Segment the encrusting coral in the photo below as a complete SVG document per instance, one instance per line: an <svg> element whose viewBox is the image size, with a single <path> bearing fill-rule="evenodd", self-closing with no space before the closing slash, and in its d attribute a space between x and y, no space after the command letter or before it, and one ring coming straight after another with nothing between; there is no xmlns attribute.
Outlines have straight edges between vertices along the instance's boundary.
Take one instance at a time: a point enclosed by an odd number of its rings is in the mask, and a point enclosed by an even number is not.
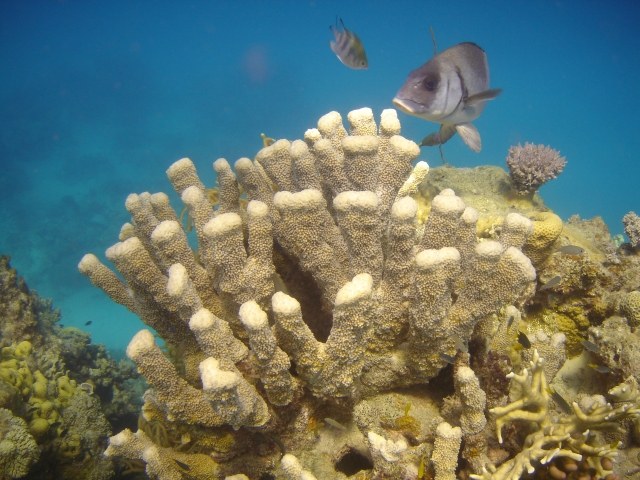
<svg viewBox="0 0 640 480"><path fill-rule="evenodd" d="M24 476L28 473L30 466L38 460L40 452L34 439L28 431L26 423L20 418L14 416L10 410L0 408L0 473L3 478L19 478Z"/></svg>
<svg viewBox="0 0 640 480"><path fill-rule="evenodd" d="M544 262L559 234L556 228L536 229L536 222L555 226L553 214L531 220L517 213L506 215L497 239L477 240L478 211L468 205L450 188L440 189L429 204L425 222L414 196L429 167L423 162L411 168L420 151L416 144L400 136L400 125L394 110L384 110L378 127L369 108L350 112L348 134L337 111L327 114L298 141L280 140L262 149L253 161L244 157L235 163L235 175L224 158L213 163L220 184L218 209L213 208L191 160L182 158L166 171L175 189L189 209L198 244L197 256L192 252L175 214L159 194L131 194L125 202L133 221L106 254L125 282L90 254L81 259L79 270L114 300L138 314L168 345L181 346L185 373L181 377L147 330L137 333L126 352L152 387L144 394L143 420L160 424L165 435L181 440L173 449L153 443L141 429L136 434L126 430L112 438L105 454L145 461L147 473L158 478L218 478L242 473L253 479L280 469L290 478L344 478L352 474L338 467L341 458L360 455L377 474L415 479L434 440L423 433L419 419L409 425L417 445L410 445L404 437L401 422L385 428L379 419L371 419L361 399L382 398L399 389L430 382L454 361L457 398L462 406L461 427L440 420L432 458L437 479L456 478L456 462L450 453L472 439L480 452L487 430L485 412L486 396L459 345L474 339L474 330L481 329L488 343L508 347L514 343L523 305L533 296L536 274L531 261L520 249L532 248ZM534 384L526 393L538 392L538 415L547 415L546 397ZM200 474L200 451L214 458L208 473ZM250 202L243 209L238 181ZM359 413L355 424L351 414L356 408ZM517 312L516 328L509 328ZM544 383L536 369L536 383Z"/></svg>

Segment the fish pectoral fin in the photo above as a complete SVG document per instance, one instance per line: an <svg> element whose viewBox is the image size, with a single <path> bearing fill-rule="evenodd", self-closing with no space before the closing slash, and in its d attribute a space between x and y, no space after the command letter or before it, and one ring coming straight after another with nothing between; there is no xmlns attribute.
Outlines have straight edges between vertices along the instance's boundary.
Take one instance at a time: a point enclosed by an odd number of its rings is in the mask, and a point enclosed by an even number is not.
<svg viewBox="0 0 640 480"><path fill-rule="evenodd" d="M442 124L440 128L439 132L433 132L423 139L419 145L420 147L425 146L434 146L443 144L447 142L456 132L456 126L452 124Z"/></svg>
<svg viewBox="0 0 640 480"><path fill-rule="evenodd" d="M455 135L456 131L456 126L452 124L442 124L440 128L439 134L440 144L444 144Z"/></svg>
<svg viewBox="0 0 640 480"><path fill-rule="evenodd" d="M468 122L455 125L455 128L469 148L475 152L480 152L482 146L481 143L481 139L478 131L474 125L469 122Z"/></svg>
<svg viewBox="0 0 640 480"><path fill-rule="evenodd" d="M480 102L485 101L492 100L496 98L502 91L502 89L490 89L492 90L487 90L471 96L466 99L465 104L467 106L471 106Z"/></svg>

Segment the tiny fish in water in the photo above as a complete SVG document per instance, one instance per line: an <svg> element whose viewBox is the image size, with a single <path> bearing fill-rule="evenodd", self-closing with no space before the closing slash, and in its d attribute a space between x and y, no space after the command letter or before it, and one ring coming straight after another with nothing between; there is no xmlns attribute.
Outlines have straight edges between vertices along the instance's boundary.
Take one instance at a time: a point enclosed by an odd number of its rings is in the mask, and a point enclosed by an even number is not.
<svg viewBox="0 0 640 480"><path fill-rule="evenodd" d="M557 252L568 255L579 255L583 253L584 249L580 247L573 245L568 245L557 249L556 252Z"/></svg>
<svg viewBox="0 0 640 480"><path fill-rule="evenodd" d="M336 17L336 25L335 30L330 25L330 28L335 37L335 41L330 41L330 46L332 50L343 64L352 69L368 69L368 62L362 42L356 34L345 27L341 18L340 21L343 29L342 33L339 29Z"/></svg>
<svg viewBox="0 0 640 480"><path fill-rule="evenodd" d="M584 340L580 342L586 350L597 353L598 351L598 347L590 341Z"/></svg>
<svg viewBox="0 0 640 480"><path fill-rule="evenodd" d="M425 472L425 457L423 456L422 455L418 470L418 479L422 480L424 476Z"/></svg>
<svg viewBox="0 0 640 480"><path fill-rule="evenodd" d="M328 424L332 426L341 430L347 430L347 428L343 425L338 422L337 421L330 418L325 418L324 421Z"/></svg>
<svg viewBox="0 0 640 480"><path fill-rule="evenodd" d="M186 471L188 471L192 468L190 466L182 462L175 459L174 458L174 462L181 468Z"/></svg>
<svg viewBox="0 0 640 480"><path fill-rule="evenodd" d="M92 324L92 323L91 319L90 321L85 322L85 325L88 326Z"/></svg>
<svg viewBox="0 0 640 480"><path fill-rule="evenodd" d="M459 336L455 334L451 336L455 343L455 348L465 353L469 352L468 351L468 348Z"/></svg>
<svg viewBox="0 0 640 480"><path fill-rule="evenodd" d="M560 284L562 277L558 275L554 277L544 284L539 290L542 291L552 288Z"/></svg>
<svg viewBox="0 0 640 480"><path fill-rule="evenodd" d="M566 413L572 413L572 409L568 402L559 394L551 387L547 387L546 391L550 394L553 399L560 409Z"/></svg>
<svg viewBox="0 0 640 480"><path fill-rule="evenodd" d="M489 72L487 58L483 49L474 43L465 42L449 48L436 55L423 65L410 73L408 79L392 101L402 112L441 124L439 132L432 133L421 142L420 146L432 146L445 144L457 131L470 149L478 153L481 149L481 140L477 129L471 122L480 116L488 100L494 99L501 93L502 89L489 89Z"/></svg>
<svg viewBox="0 0 640 480"><path fill-rule="evenodd" d="M450 364L453 364L455 361L454 357L444 353L439 354L439 358Z"/></svg>
<svg viewBox="0 0 640 480"><path fill-rule="evenodd" d="M602 365L598 365L590 363L588 365L592 368L597 372L600 373L605 374L610 372L610 368L606 366Z"/></svg>
<svg viewBox="0 0 640 480"><path fill-rule="evenodd" d="M529 339L526 334L520 331L518 334L518 341L525 349L529 349L531 347L531 343Z"/></svg>

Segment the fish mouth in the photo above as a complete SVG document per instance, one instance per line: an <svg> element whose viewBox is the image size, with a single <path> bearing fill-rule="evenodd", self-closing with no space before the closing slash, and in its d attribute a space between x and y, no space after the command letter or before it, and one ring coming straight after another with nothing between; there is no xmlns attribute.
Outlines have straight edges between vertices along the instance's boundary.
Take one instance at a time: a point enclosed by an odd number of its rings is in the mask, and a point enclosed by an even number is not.
<svg viewBox="0 0 640 480"><path fill-rule="evenodd" d="M425 110L423 106L413 101L401 98L396 96L393 100L393 104L399 109L405 113L412 115L419 115Z"/></svg>

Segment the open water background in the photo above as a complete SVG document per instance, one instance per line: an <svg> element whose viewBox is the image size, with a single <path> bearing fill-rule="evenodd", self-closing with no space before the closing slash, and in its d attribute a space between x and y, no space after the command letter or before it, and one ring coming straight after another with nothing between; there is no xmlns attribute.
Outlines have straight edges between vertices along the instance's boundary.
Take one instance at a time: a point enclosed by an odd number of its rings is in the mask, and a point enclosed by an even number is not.
<svg viewBox="0 0 640 480"><path fill-rule="evenodd" d="M455 166L504 165L509 146L522 142L543 143L561 151L569 163L562 174L539 190L547 204L565 220L574 213L586 218L602 215L613 234L622 233L621 217L631 209L640 214L640 94L640 3L633 1L319 1L55 1L0 1L0 253L10 253L13 265L33 289L62 308L63 324L91 331L93 341L122 350L143 324L123 307L115 304L77 272L77 262L89 251L104 260L104 250L117 241L120 226L129 219L123 203L129 192L166 191L178 212L182 207L164 172L178 158L191 157L207 187L216 185L211 163L222 156L232 162L241 157L253 157L261 146L260 132L276 138L298 139L324 114L335 109L345 117L349 110L369 106L378 117L411 72L434 54L428 27L434 27L439 51L463 41L474 41L488 53L492 87L505 89L474 123L482 134L483 152L473 154L457 136L444 147L447 160ZM353 71L342 65L328 47L336 14L363 40L369 59L369 71ZM418 142L438 126L400 113L404 136ZM438 149L424 149L420 158L435 167L440 164Z"/></svg>

